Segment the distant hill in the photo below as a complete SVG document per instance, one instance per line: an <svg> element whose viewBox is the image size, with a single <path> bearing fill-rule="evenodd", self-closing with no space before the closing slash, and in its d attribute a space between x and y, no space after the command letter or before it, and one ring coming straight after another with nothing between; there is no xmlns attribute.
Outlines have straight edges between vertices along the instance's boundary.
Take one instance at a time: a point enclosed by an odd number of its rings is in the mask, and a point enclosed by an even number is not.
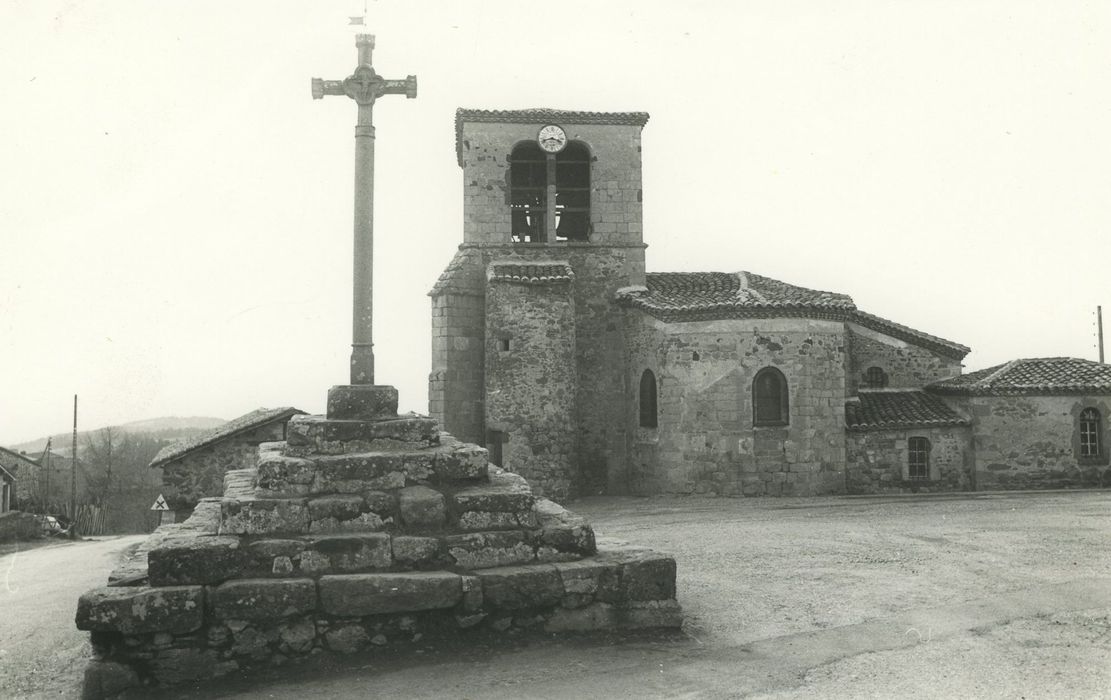
<svg viewBox="0 0 1111 700"><path fill-rule="evenodd" d="M227 420L213 417L161 417L130 422L112 427L123 432L138 434L150 435L164 441L171 441L192 436L223 424ZM39 439L5 447L14 451L32 453L40 452L45 448L48 438L44 437ZM72 433L67 432L51 436L54 451L65 452L72 440ZM83 446L87 435L97 432L100 428L78 432L78 444Z"/></svg>

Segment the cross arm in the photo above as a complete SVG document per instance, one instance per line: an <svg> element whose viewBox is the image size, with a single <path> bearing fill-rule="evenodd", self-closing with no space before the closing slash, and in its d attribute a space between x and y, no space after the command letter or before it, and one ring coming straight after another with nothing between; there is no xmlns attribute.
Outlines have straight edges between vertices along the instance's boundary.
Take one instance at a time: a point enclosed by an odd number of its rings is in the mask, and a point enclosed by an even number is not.
<svg viewBox="0 0 1111 700"><path fill-rule="evenodd" d="M344 84L344 80L324 80L317 78L312 78L312 99L321 99L326 95L345 95Z"/></svg>
<svg viewBox="0 0 1111 700"><path fill-rule="evenodd" d="M409 75L405 79L397 80L381 80L376 92L380 96L386 94L405 94L408 99L416 98L417 94L417 79L415 75Z"/></svg>

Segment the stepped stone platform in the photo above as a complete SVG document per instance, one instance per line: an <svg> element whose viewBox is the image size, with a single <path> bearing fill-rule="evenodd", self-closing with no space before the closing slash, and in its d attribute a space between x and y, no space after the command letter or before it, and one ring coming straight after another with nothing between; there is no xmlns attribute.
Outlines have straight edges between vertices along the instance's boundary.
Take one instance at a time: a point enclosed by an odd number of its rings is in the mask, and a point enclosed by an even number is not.
<svg viewBox="0 0 1111 700"><path fill-rule="evenodd" d="M96 656L86 674L86 696L105 697L137 684L164 685L207 679L254 666L278 664L322 653L346 653L469 634L515 634L527 631L567 632L680 626L682 613L675 599L675 562L671 557L619 542L597 542L589 523L553 502L533 495L525 479L488 463L486 450L439 431L434 420L418 415L397 416L397 390L381 386L338 386L329 391L328 416L294 416L289 423L285 441L260 445L256 467L227 472L223 497L203 500L186 522L161 527L109 577L108 586L87 591L78 602L77 628L89 631Z"/></svg>

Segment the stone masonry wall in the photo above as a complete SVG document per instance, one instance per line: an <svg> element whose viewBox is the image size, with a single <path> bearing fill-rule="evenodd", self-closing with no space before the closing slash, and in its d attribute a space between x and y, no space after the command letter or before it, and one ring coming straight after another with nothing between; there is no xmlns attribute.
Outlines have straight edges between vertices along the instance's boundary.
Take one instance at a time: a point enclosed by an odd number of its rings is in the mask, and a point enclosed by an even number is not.
<svg viewBox="0 0 1111 700"><path fill-rule="evenodd" d="M449 293L434 297L432 301L432 368L429 381L429 412L448 431L466 441L485 444L484 407L484 375L485 304L482 287L475 291L467 293Z"/></svg>
<svg viewBox="0 0 1111 700"><path fill-rule="evenodd" d="M846 379L850 395L854 394L863 381L864 374L870 366L879 366L887 375L889 388L920 388L930 383L957 376L961 373L961 361L941 355L933 351L854 324L849 324L849 343L851 360Z"/></svg>
<svg viewBox="0 0 1111 700"><path fill-rule="evenodd" d="M196 451L177 461L163 465L163 494L171 508L176 511L190 512L202 498L222 495L226 471L250 468L256 465L259 444L284 439L285 422L276 422L237 434Z"/></svg>
<svg viewBox="0 0 1111 700"><path fill-rule="evenodd" d="M486 336L486 370L487 386L486 421L488 429L500 431L509 438L502 446L503 467L524 476L537 494L559 500L569 495L574 483L576 442L574 418L576 392L575 349L576 344L575 309L571 281L549 284L523 284L493 281L487 291Z"/></svg>
<svg viewBox="0 0 1111 700"><path fill-rule="evenodd" d="M1108 419L1111 415L1111 397L1051 396L975 396L964 400L973 419L977 486L979 490L1006 489L1087 487L1111 484L1111 472L1108 467ZM1103 419L1101 436L1103 456L1093 459L1079 459L1079 413L1089 407L1098 409Z"/></svg>
<svg viewBox="0 0 1111 700"><path fill-rule="evenodd" d="M848 492L856 494L895 492L940 492L973 490L971 432L968 427L947 427L942 428L905 430L848 432L846 439ZM909 480L907 446L909 437L925 437L930 443L929 480Z"/></svg>
<svg viewBox="0 0 1111 700"><path fill-rule="evenodd" d="M729 495L807 495L844 492L845 435L844 424L845 366L844 329L838 322L797 319L755 319L664 324L636 311L627 311L629 349L625 404L630 443L627 476L631 490L637 493L695 493ZM754 374L766 366L775 366L787 377L790 424L783 427L753 427L752 392ZM638 407L639 378L646 367L655 373L658 384L658 429L639 428Z"/></svg>

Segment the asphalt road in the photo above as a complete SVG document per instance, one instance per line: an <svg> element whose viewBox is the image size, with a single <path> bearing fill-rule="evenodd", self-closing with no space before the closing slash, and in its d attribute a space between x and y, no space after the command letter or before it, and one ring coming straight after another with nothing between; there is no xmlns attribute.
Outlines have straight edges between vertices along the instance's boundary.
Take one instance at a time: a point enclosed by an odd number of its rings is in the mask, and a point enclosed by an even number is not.
<svg viewBox="0 0 1111 700"><path fill-rule="evenodd" d="M676 554L679 573L679 598L687 615L683 633L621 641L598 637L546 639L449 650L431 648L409 659L363 656L336 664L279 669L246 683L236 678L163 694L173 698L365 698L576 698L599 697L678 698L1111 698L1111 491L874 499L850 498L792 499L586 499L570 506L591 518L598 534L633 541ZM57 660L21 661L13 673L6 670L13 646L6 642L0 681L22 693L74 690L84 651L73 644L72 615L76 596L108 575L111 549L122 549L126 542L49 548L20 555L31 580L57 568L29 563L40 557L58 562L84 561L85 571L35 595L24 594L16 611L25 646L56 650ZM0 557L0 571L9 570L8 557ZM6 619L9 593L0 600ZM58 675L43 684L40 674Z"/></svg>
<svg viewBox="0 0 1111 700"><path fill-rule="evenodd" d="M78 697L85 664L90 655L87 633L79 632L74 625L77 598L86 590L104 584L119 552L128 545L143 540L141 536L119 538L106 538L77 542L60 541L33 548L0 555L0 698L46 697L59 698Z"/></svg>

